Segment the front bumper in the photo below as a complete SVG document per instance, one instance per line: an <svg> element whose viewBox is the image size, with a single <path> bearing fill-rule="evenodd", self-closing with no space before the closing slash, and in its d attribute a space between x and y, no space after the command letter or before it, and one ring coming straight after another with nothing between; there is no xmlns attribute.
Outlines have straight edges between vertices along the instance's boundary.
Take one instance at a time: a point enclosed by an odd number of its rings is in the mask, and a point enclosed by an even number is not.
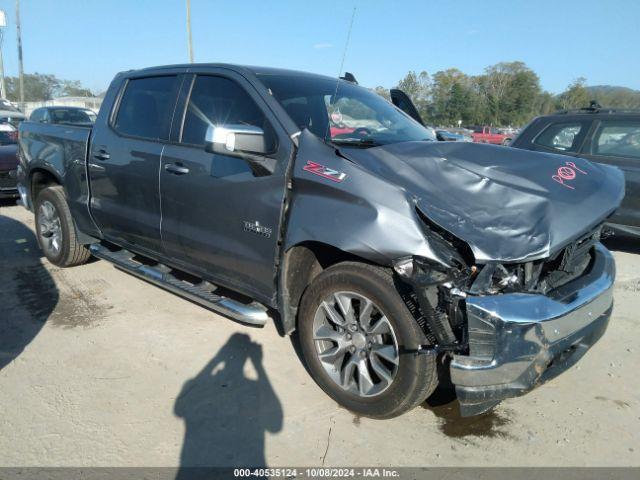
<svg viewBox="0 0 640 480"><path fill-rule="evenodd" d="M18 193L16 175L16 170L9 171L0 171L0 198L13 198L18 197Z"/></svg>
<svg viewBox="0 0 640 480"><path fill-rule="evenodd" d="M491 408L504 399L521 395L558 375L575 364L606 330L613 306L613 285L615 277L615 265L612 254L600 244L596 244L593 264L588 273L546 295L518 293L484 296L470 296L466 298L469 338L469 355L454 355L450 367L451 379L455 386L463 416L476 415Z"/></svg>

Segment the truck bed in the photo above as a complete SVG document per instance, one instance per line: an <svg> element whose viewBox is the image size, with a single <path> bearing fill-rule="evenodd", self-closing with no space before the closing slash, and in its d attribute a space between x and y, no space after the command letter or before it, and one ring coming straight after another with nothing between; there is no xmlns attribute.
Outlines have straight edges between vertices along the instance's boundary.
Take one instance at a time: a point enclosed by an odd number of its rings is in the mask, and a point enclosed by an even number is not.
<svg viewBox="0 0 640 480"><path fill-rule="evenodd" d="M82 230L84 222L90 222L88 210L89 187L88 180L88 166L87 162L90 138L92 131L92 127L40 123L25 121L19 126L19 133L21 141L21 153L24 157L23 161L30 162L30 170L41 169L57 177L60 184L64 184L71 212Z"/></svg>

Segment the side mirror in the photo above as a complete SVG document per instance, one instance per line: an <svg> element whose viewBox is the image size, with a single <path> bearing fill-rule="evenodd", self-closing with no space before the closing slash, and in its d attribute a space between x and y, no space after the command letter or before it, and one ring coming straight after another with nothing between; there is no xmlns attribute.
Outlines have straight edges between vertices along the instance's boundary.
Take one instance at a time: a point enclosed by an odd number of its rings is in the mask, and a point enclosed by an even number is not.
<svg viewBox="0 0 640 480"><path fill-rule="evenodd" d="M212 125L207 128L205 139L205 150L209 152L235 156L239 156L245 153L250 154L263 155L267 153L264 131L260 127L236 124L219 126Z"/></svg>

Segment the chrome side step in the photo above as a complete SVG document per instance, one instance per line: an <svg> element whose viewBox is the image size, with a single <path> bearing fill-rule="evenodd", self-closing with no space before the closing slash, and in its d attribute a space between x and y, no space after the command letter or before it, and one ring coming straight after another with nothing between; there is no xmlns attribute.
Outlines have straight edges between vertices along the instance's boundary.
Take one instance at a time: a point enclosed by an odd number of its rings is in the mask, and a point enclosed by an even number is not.
<svg viewBox="0 0 640 480"><path fill-rule="evenodd" d="M263 305L254 301L247 304L216 294L217 287L203 280L195 284L181 279L172 274L172 268L162 264L146 265L135 260L136 255L124 249L113 251L100 244L93 244L88 247L93 256L113 263L116 267L141 278L223 315L231 318L240 322L256 326L264 326L269 318L267 308Z"/></svg>

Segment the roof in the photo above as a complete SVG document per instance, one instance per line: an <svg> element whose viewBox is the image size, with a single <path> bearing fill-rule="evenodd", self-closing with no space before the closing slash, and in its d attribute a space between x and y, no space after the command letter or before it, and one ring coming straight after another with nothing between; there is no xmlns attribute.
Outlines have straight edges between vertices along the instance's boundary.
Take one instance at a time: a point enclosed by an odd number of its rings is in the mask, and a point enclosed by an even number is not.
<svg viewBox="0 0 640 480"><path fill-rule="evenodd" d="M187 70L195 68L223 68L232 70L241 73L250 73L254 75L290 76L305 77L315 77L335 80L335 77L331 77L314 73L280 68L255 66L221 63L189 63L185 64L180 64L157 66L134 70L130 70L122 73L128 75L132 75L157 72L164 70L184 69Z"/></svg>
<svg viewBox="0 0 640 480"><path fill-rule="evenodd" d="M557 111L553 115L640 115L640 109L620 109L612 107L602 107L598 105L579 109Z"/></svg>

